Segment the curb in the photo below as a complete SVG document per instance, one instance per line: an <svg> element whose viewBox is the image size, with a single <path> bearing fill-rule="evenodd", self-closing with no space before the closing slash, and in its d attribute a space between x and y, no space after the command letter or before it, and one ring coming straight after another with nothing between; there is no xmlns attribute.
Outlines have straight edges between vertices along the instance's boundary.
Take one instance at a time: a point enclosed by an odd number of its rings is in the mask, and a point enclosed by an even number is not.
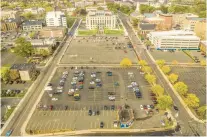
<svg viewBox="0 0 207 137"><path fill-rule="evenodd" d="M171 83L169 81L167 77L166 76L155 62L156 62L152 56L149 52L150 51L146 50L147 53L152 60L155 64L157 68L160 72L164 78L165 79L172 90L173 92L179 100L185 109L188 113L190 117L194 119L196 121L200 123L206 123L206 120L201 120L196 117L191 111L187 105L185 104L183 100L180 96L175 90ZM142 41L139 41L143 44L141 45L144 45ZM133 28L131 29L134 31L135 31Z"/></svg>

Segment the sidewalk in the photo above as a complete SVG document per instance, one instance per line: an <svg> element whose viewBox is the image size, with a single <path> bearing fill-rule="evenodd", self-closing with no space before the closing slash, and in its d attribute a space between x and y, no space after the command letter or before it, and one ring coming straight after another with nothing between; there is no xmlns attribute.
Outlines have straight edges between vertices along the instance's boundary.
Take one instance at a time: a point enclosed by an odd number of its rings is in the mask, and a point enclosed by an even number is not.
<svg viewBox="0 0 207 137"><path fill-rule="evenodd" d="M201 120L196 117L191 111L187 105L185 103L178 93L177 93L172 85L169 81L167 77L166 76L155 62L156 62L152 56L147 49L146 51L149 56L153 61L156 65L156 66L164 78L167 82L168 84L171 88L174 93L181 103L188 113L191 118L200 123L206 123L206 120ZM133 27L130 25L130 26L134 32L136 35L136 33ZM144 44L140 39L140 41L142 44L143 47L144 45Z"/></svg>

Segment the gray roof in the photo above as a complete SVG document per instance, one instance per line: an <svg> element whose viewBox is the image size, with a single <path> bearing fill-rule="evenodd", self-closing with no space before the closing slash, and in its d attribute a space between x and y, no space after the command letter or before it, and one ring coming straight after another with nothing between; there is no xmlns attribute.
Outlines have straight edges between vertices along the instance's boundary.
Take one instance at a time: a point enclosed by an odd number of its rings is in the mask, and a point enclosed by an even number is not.
<svg viewBox="0 0 207 137"><path fill-rule="evenodd" d="M145 3L149 1L146 0L134 0L134 2Z"/></svg>
<svg viewBox="0 0 207 137"><path fill-rule="evenodd" d="M155 24L139 24L139 28L142 30L154 30L156 26Z"/></svg>
<svg viewBox="0 0 207 137"><path fill-rule="evenodd" d="M29 63L25 63L23 64L13 64L10 69L24 70L28 70L36 65Z"/></svg>
<svg viewBox="0 0 207 137"><path fill-rule="evenodd" d="M42 25L43 23L43 21L41 20L33 20L31 21L27 21L23 22L23 26L27 26L36 25Z"/></svg>

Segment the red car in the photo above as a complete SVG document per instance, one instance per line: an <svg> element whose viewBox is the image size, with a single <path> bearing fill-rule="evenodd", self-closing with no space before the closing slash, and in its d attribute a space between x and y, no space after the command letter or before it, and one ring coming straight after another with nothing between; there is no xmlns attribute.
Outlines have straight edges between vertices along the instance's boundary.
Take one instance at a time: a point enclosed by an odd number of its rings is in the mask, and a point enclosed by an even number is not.
<svg viewBox="0 0 207 137"><path fill-rule="evenodd" d="M148 109L146 105L143 105L144 110L145 109Z"/></svg>
<svg viewBox="0 0 207 137"><path fill-rule="evenodd" d="M125 53L128 53L126 52L128 51L124 50Z"/></svg>
<svg viewBox="0 0 207 137"><path fill-rule="evenodd" d="M83 84L83 82L79 82L79 84Z"/></svg>
<svg viewBox="0 0 207 137"><path fill-rule="evenodd" d="M53 105L50 105L50 110L53 110Z"/></svg>

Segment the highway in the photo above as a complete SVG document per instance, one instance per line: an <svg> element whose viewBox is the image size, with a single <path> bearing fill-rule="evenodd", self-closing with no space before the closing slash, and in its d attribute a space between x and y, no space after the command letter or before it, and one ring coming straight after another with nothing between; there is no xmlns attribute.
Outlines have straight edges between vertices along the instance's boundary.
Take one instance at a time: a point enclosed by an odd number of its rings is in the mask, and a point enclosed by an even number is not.
<svg viewBox="0 0 207 137"><path fill-rule="evenodd" d="M118 15L126 29L130 38L132 42L136 47L135 48L136 52L141 59L146 60L151 68L153 69L154 73L156 76L160 85L164 87L165 91L171 96L173 100L175 105L179 108L178 117L176 118L178 122L181 127L181 129L179 132L175 132L174 135L181 136L200 136L205 135L203 130L205 127L204 123L203 125L193 120L192 119L187 112L184 107L181 103L168 84L166 80L165 80L160 72L154 64L153 60L150 58L146 51L146 49L143 44L142 46L141 40L137 37L132 29L127 22L129 20L127 16L126 15L119 12ZM176 114L175 110L173 109L172 111L174 115Z"/></svg>
<svg viewBox="0 0 207 137"><path fill-rule="evenodd" d="M64 48L62 47L65 47L69 45L67 42L68 42L74 37L70 37L75 33L76 28L77 28L80 21L80 19L77 19L73 27L70 31L70 36L67 35L64 41L60 44L60 48L58 48L56 54L53 55L54 57L51 63L43 69L35 82L34 86L28 94L28 95L23 98L22 103L19 107L16 113L12 119L8 124L9 125L4 125L6 126L4 131L1 131L1 135L4 136L8 130L13 129L11 136L20 136L21 134L21 128L27 117L31 109L31 108L35 107L34 104L36 101L41 92L45 85L48 78L50 77L51 73L57 64L59 59L64 53Z"/></svg>

